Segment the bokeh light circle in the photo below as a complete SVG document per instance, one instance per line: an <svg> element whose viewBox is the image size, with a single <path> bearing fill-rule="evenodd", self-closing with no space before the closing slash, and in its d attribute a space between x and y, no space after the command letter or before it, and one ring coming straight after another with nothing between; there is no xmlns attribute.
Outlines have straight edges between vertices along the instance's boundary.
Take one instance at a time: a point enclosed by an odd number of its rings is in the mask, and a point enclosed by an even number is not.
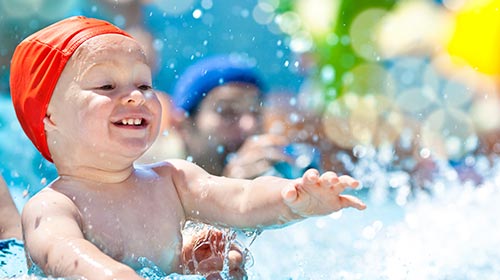
<svg viewBox="0 0 500 280"><path fill-rule="evenodd" d="M296 53L304 53L310 51L314 46L313 40L312 39L309 33L305 32L296 32L291 38L289 45L291 50Z"/></svg>
<svg viewBox="0 0 500 280"><path fill-rule="evenodd" d="M382 94L386 96L395 96L395 83L393 78L387 70L381 65L373 63L363 63L354 68L343 77L343 84L342 93L354 93L363 95L368 94Z"/></svg>
<svg viewBox="0 0 500 280"><path fill-rule="evenodd" d="M476 149L477 139L472 121L469 116L462 111L452 108L438 109L431 113L422 125L421 136L422 146L428 148L437 158L459 159Z"/></svg>
<svg viewBox="0 0 500 280"><path fill-rule="evenodd" d="M476 130L479 134L496 130L500 130L500 99L495 96L489 96L488 98L484 98L477 100L474 103L471 108L470 113L472 119Z"/></svg>
<svg viewBox="0 0 500 280"><path fill-rule="evenodd" d="M337 19L338 12L341 1L325 0L297 0L295 3L295 12L299 15L303 22L304 28L309 32L315 36L324 36L330 32L335 26Z"/></svg>
<svg viewBox="0 0 500 280"><path fill-rule="evenodd" d="M387 13L387 11L382 9L367 9L359 14L353 21L350 27L350 31L349 32L351 40L351 46L358 55L369 61L377 61L380 59L381 55L378 49L375 35L377 26L380 21Z"/></svg>
<svg viewBox="0 0 500 280"><path fill-rule="evenodd" d="M443 98L443 102L445 106L456 108L462 108L470 104L472 100L472 93L469 88L467 88L464 84L457 81L449 80L445 85L441 94Z"/></svg>
<svg viewBox="0 0 500 280"><path fill-rule="evenodd" d="M402 91L396 98L396 102L401 110L406 113L414 117L418 118L422 118L430 109L435 108L439 102L437 94L432 88L428 87L414 87Z"/></svg>
<svg viewBox="0 0 500 280"><path fill-rule="evenodd" d="M401 57L391 61L391 65L387 68L398 87L398 91L403 91L410 88L423 87L428 87L435 91L439 90L440 79L436 70L430 62L424 58L410 57Z"/></svg>
<svg viewBox="0 0 500 280"><path fill-rule="evenodd" d="M270 4L265 2L262 2L257 5L254 8L252 12L253 19L258 23L264 25L264 24L268 24L272 22L275 16L275 7Z"/></svg>
<svg viewBox="0 0 500 280"><path fill-rule="evenodd" d="M404 117L399 111L391 99L383 95L370 94L362 96L353 93L349 93L331 102L327 107L322 117L322 125L326 136L337 145L346 149L351 149L357 145L370 145L379 146L387 144L393 144L399 136L404 126Z"/></svg>
<svg viewBox="0 0 500 280"><path fill-rule="evenodd" d="M293 34L297 32L301 29L302 23L301 18L294 12L285 12L287 13L280 14L275 17L275 22L280 28L282 32L289 34Z"/></svg>

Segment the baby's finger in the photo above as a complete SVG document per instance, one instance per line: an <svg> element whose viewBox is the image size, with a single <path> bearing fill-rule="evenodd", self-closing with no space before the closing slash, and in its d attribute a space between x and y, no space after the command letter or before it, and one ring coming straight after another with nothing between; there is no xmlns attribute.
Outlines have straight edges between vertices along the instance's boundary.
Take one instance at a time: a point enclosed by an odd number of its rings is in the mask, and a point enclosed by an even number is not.
<svg viewBox="0 0 500 280"><path fill-rule="evenodd" d="M343 175L339 177L339 182L333 186L335 193L339 194L343 192L347 187L355 188L359 186L359 181L352 178L352 177L345 175Z"/></svg>
<svg viewBox="0 0 500 280"><path fill-rule="evenodd" d="M339 178L335 172L329 171L327 172L326 172L322 175L321 176L321 186L324 187L331 187L338 183L339 182Z"/></svg>
<svg viewBox="0 0 500 280"><path fill-rule="evenodd" d="M291 185L284 188L283 189L281 193L282 195L282 197L286 203L290 203L294 202L297 198L298 194L296 188L294 184Z"/></svg>
<svg viewBox="0 0 500 280"><path fill-rule="evenodd" d="M343 175L339 177L339 181L347 186L351 186L355 187L359 186L359 181L347 175Z"/></svg>
<svg viewBox="0 0 500 280"><path fill-rule="evenodd" d="M363 210L366 208L366 204L365 204L358 198L354 196L348 195L340 195L339 198L341 207L344 208L351 207L355 208L359 210Z"/></svg>
<svg viewBox="0 0 500 280"><path fill-rule="evenodd" d="M243 266L243 255L240 250L234 249L233 249L228 252L229 267L230 269L234 269L239 268Z"/></svg>
<svg viewBox="0 0 500 280"><path fill-rule="evenodd" d="M319 179L319 171L315 169L310 169L306 171L303 176L303 182L305 186L312 186L317 184Z"/></svg>

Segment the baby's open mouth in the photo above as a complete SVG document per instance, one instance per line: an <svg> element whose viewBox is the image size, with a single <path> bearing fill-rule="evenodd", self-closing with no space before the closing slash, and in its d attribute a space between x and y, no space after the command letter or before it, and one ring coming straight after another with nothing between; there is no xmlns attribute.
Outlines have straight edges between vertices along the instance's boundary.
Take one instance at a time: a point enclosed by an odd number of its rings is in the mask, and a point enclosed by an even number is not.
<svg viewBox="0 0 500 280"><path fill-rule="evenodd" d="M145 126L147 125L147 121L145 119L141 118L127 118L113 123L118 126L123 126L138 127Z"/></svg>

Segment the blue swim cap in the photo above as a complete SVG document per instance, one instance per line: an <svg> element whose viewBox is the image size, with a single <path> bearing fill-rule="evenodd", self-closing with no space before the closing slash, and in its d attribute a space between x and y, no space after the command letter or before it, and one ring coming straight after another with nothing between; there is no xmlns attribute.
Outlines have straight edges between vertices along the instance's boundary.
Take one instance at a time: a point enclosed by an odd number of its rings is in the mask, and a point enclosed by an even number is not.
<svg viewBox="0 0 500 280"><path fill-rule="evenodd" d="M253 65L241 57L230 55L219 55L200 60L188 67L186 71L181 75L176 84L173 91L172 96L173 103L179 108L183 109L191 114L199 105L203 99L213 88L231 82L240 82L252 84L259 88L262 94L266 89L261 78Z"/></svg>

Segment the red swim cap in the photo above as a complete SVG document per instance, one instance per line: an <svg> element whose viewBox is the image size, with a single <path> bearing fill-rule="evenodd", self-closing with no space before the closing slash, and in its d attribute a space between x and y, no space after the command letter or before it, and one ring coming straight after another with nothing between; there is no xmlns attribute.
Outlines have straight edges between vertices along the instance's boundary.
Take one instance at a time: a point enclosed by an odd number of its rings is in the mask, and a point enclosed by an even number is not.
<svg viewBox="0 0 500 280"><path fill-rule="evenodd" d="M47 160L52 161L48 146L43 122L53 91L62 72L67 62L78 47L87 40L93 37L104 34L119 34L130 37L127 33L106 21L80 16L76 16L59 21L31 35L21 42L16 48L11 61L10 80L11 96L17 117L24 131L39 151Z"/></svg>

